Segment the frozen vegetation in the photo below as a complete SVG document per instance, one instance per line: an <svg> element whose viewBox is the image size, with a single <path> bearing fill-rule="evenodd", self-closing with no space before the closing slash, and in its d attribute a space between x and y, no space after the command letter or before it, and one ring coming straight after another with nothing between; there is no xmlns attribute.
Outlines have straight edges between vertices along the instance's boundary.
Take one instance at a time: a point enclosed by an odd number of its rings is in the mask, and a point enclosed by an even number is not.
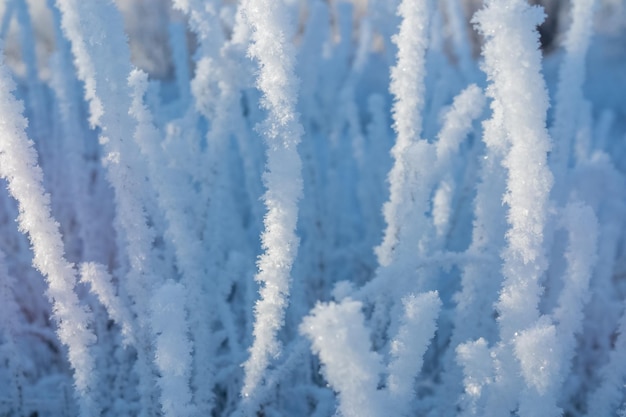
<svg viewBox="0 0 626 417"><path fill-rule="evenodd" d="M457 417L608 417L626 413L626 1L617 0L399 0L0 0L0 247L0 417L297 417Z"/></svg>

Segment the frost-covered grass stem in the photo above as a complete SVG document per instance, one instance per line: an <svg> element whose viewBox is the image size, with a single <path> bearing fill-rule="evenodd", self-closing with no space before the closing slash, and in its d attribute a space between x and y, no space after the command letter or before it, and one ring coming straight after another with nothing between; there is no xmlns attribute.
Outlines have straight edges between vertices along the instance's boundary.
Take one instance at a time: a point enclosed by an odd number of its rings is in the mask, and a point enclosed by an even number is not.
<svg viewBox="0 0 626 417"><path fill-rule="evenodd" d="M77 277L74 268L65 258L63 243L58 225L50 215L50 197L43 189L43 174L37 163L37 156L32 143L26 136L27 121L22 115L23 105L13 97L15 86L4 63L0 61L0 118L3 122L0 143L0 175L8 181L10 194L18 201L20 213L18 219L21 230L29 236L34 252L33 264L47 279L48 287L47 294L53 305L53 316L58 327L57 332L59 339L68 349L69 360L73 369L80 414L85 417L100 414L101 408L96 399L97 388L94 384L96 372L95 361L90 352L90 347L97 341L91 325L93 320L89 311L80 303L76 290Z"/></svg>
<svg viewBox="0 0 626 417"><path fill-rule="evenodd" d="M268 111L267 119L258 128L265 138L267 146L267 162L264 180L267 190L264 196L267 211L264 221L265 228L262 238L264 252L258 260L258 272L255 278L261 285L260 297L255 310L254 340L249 357L245 364L245 379L242 393L244 397L254 395L272 356L276 356L280 350L276 335L284 320L284 314L289 295L290 273L298 249L299 241L295 231L298 214L298 205L302 192L301 163L297 148L303 134L296 110L298 83L294 72L295 52L289 39L292 22L288 7L282 1L258 0L247 0L244 4L244 13L252 29L252 43L249 50L250 55L256 59L260 67L256 86L263 94L262 106Z"/></svg>

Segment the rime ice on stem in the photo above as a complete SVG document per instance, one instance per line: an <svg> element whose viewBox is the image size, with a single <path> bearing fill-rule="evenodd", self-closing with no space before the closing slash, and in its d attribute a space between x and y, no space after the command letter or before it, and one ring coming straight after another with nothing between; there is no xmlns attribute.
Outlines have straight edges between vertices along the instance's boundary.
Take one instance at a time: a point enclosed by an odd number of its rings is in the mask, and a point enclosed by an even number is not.
<svg viewBox="0 0 626 417"><path fill-rule="evenodd" d="M493 99L492 107L501 115L503 139L508 140L508 151L502 164L508 169L507 190L503 200L508 206L508 222L510 227L506 235L507 247L502 253L504 282L497 306L499 313L500 338L503 344L499 350L501 356L507 360L513 355L508 350L511 342L515 344L515 356L519 359L526 384L519 407L522 414L529 415L540 398L547 394L543 411L549 414L559 413L557 409L550 408L554 394L555 374L559 365L550 361L555 358L553 352L538 350L531 354L530 350L543 346L554 339L554 326L539 318L539 302L542 291L540 279L547 266L544 244L544 231L548 214L549 196L553 179L547 164L547 154L550 149L550 139L546 127L548 97L541 69L541 56L536 28L544 19L543 11L520 0L512 1L490 0L474 19L486 39L483 49L484 68L490 83L486 94ZM510 387L496 386L495 390L509 390L519 382L511 367L502 369L502 379L510 381ZM545 379L535 383L527 378L533 375L534 365L547 360ZM504 404L493 391L491 405L512 411L516 404Z"/></svg>
<svg viewBox="0 0 626 417"><path fill-rule="evenodd" d="M400 245L404 246L409 245L411 251L416 251L419 238L415 234L425 230L415 231L426 223L421 219L426 209L420 205L425 195L416 195L417 202L412 202L412 196L416 194L425 194L419 184L417 171L421 163L425 163L429 156L428 144L420 137L422 130L422 112L424 105L425 88L424 83L425 71L425 57L428 44L428 30L430 14L429 0L404 0L397 10L402 19L399 32L393 39L398 47L397 64L392 68L390 90L395 97L393 109L394 127L398 137L392 151L395 162L389 175L390 198L383 209L387 226L384 239L377 251L379 262L382 266L389 265L403 255L393 255Z"/></svg>
<svg viewBox="0 0 626 417"><path fill-rule="evenodd" d="M219 2L211 0L206 1L200 0L174 0L173 7L183 12L188 18L190 27L198 39L199 47L195 73L190 85L194 98L196 109L211 122L219 108L218 81L222 75L220 59L220 49L224 40L218 15L219 9Z"/></svg>
<svg viewBox="0 0 626 417"><path fill-rule="evenodd" d="M242 393L244 397L253 396L262 379L271 357L277 355L280 350L276 335L284 320L284 314L289 295L290 272L297 252L299 241L295 231L298 214L298 204L302 191L301 163L297 148L303 133L296 111L298 84L294 71L295 61L295 52L289 36L292 23L288 8L281 0L245 0L244 12L252 29L252 43L249 50L250 55L258 61L260 68L256 85L263 94L262 105L268 111L267 119L259 128L267 143L267 162L264 180L267 190L264 196L267 212L264 221L265 228L262 238L264 252L258 260L258 272L255 279L261 284L260 297L255 309L254 341L250 351L250 358L244 363L245 377Z"/></svg>
<svg viewBox="0 0 626 417"><path fill-rule="evenodd" d="M598 231L597 221L594 212L590 207L578 202L570 202L564 209L563 225L568 231L568 247L565 255L567 266L563 280L563 288L560 294L558 306L554 312L552 319L556 325L537 326L529 331L522 332L515 345L517 356L520 358L525 379L535 385L542 394L540 401L532 396L525 406L527 415L560 415L557 403L560 399L558 393L563 386L570 373L577 343L576 337L580 334L583 327L584 309L590 296L589 291L589 282L595 267L597 247ZM521 403L520 411L524 410ZM543 354L536 354L539 350Z"/></svg>
<svg viewBox="0 0 626 417"><path fill-rule="evenodd" d="M60 128L62 136L59 152L63 157L68 178L63 178L68 193L74 202L72 209L75 214L82 246L82 259L88 261L96 261L104 263L108 253L114 250L108 246L111 242L103 236L102 230L107 227L106 216L98 215L94 208L97 195L90 195L89 186L90 179L83 173L91 171L91 175L101 172L100 167L85 160L90 152L83 137L85 124L81 117L82 93L79 82L74 71L73 59L68 40L64 37L60 24L61 17L58 9L54 8L54 0L46 0L53 16L55 27L54 38L58 49L51 59L51 76L50 85L56 98L60 119ZM102 217L99 222L94 222L92 217Z"/></svg>
<svg viewBox="0 0 626 417"><path fill-rule="evenodd" d="M585 61L591 37L595 0L573 0L572 5L572 23L566 34L564 45L565 49L565 54L559 70L559 76L556 97L554 124L551 130L554 142L554 148L551 154L550 160L555 177L555 196L558 204L564 204L568 187L566 175L572 156L572 145L581 126L581 119L586 109L586 103L583 93L583 85L586 74L586 65Z"/></svg>
<svg viewBox="0 0 626 417"><path fill-rule="evenodd" d="M505 209L502 204L502 197L506 188L506 170L501 166L508 146L502 139L505 135L503 128L503 116L501 106L496 106L492 103L492 118L483 122L483 139L486 148L482 157L479 175L480 179L476 187L476 195L474 201L474 217L471 243L468 252L477 255L498 256L500 248L505 244L504 236L506 228ZM456 307L456 327L452 337L453 345L464 342L476 335L480 335L489 342L494 342L497 336L497 330L493 324L494 304L498 296L499 284L499 275L492 266L483 264L468 264L463 269L461 277L461 291L455 295Z"/></svg>
<svg viewBox="0 0 626 417"><path fill-rule="evenodd" d="M584 309L590 297L589 286L597 259L597 251L599 230L597 218L591 207L579 202L573 201L568 204L563 211L563 225L568 233L568 247L565 256L568 265L563 278L564 283L559 298L558 306L553 314L554 321L558 324L560 342L563 346L563 365L562 374L563 378L567 377L571 367L571 362L574 357L576 349L576 337L582 330L584 315Z"/></svg>
<svg viewBox="0 0 626 417"><path fill-rule="evenodd" d="M471 130L474 121L483 113L486 102L483 92L477 85L471 84L455 97L451 108L445 113L444 120L435 145L437 159L436 180L439 180L439 185L433 196L432 216L439 240L443 240L447 234L452 213L452 199L456 190L456 185L452 174L458 161L457 157L462 142ZM441 249L442 242L436 249Z"/></svg>
<svg viewBox="0 0 626 417"><path fill-rule="evenodd" d="M626 313L626 309L624 309L619 322L618 333L614 348L610 353L609 360L600 370L601 384L592 391L588 401L588 411L586 416L590 417L598 415L611 415L621 403L623 407L623 377L626 370Z"/></svg>
<svg viewBox="0 0 626 417"><path fill-rule="evenodd" d="M392 111L396 140L391 152L394 162L388 176L389 186L389 199L382 208L386 225L382 243L375 249L379 265L373 282L383 285L395 284L386 291L377 295L374 320L376 332L380 332L389 321L392 325L392 332L397 331L398 323L395 319L402 314L399 299L408 292L424 290L432 273L424 271L418 275L419 259L428 255L430 247L430 239L434 234L434 228L427 215L433 182L433 171L436 154L434 147L421 137L423 126L422 112L425 104L426 51L428 46L431 5L430 0L403 0L396 11L401 18L398 34L392 39L398 48L396 65L391 69L391 80L389 88L395 99ZM390 316L383 312L390 306L396 310Z"/></svg>
<svg viewBox="0 0 626 417"><path fill-rule="evenodd" d="M461 274L461 290L453 296L456 303L454 314L455 329L451 337L451 345L456 347L457 362L463 369L465 394L460 398L465 407L463 415L482 415L493 371L492 359L490 358L489 343L495 343L498 336L497 325L493 317L495 312L494 305L497 300L500 287L500 275L495 264L477 263L464 264ZM498 258L500 249L505 245L506 213L501 201L506 187L506 172L502 164L507 147L500 139L504 136L502 129L502 113L499 107L493 109L493 114L490 120L483 122L485 148L479 171L480 180L476 187L472 240L467 252L471 254ZM448 384L459 387L459 370L449 365L447 377ZM479 339L473 342L478 335Z"/></svg>
<svg viewBox="0 0 626 417"><path fill-rule="evenodd" d="M158 379L158 384L161 390L161 404L164 415L172 417L194 417L198 415L198 411L192 400L192 393L189 386L192 369L192 347L189 341L188 333L190 329L187 323L186 311L183 307L188 299L187 289L181 284L168 279L154 294L151 300L151 314L153 318L153 330L156 335L155 342L155 361L157 368L163 376ZM210 388L207 385L204 389Z"/></svg>
<svg viewBox="0 0 626 417"><path fill-rule="evenodd" d="M369 336L361 309L363 303L347 298L340 303L318 304L303 321L299 330L311 340L313 352L317 353L324 366L323 371L330 384L339 396L339 410L344 417L382 417L386 415L386 403L383 391L377 390L379 375L383 370L381 356L371 350ZM407 359L403 352L399 352L398 359ZM405 343L406 339L398 342Z"/></svg>
<svg viewBox="0 0 626 417"><path fill-rule="evenodd" d="M49 195L45 192L42 184L43 178L32 143L25 134L27 122L22 115L23 105L12 96L15 86L3 62L0 62L0 118L2 122L0 129L0 175L8 181L10 192L19 204L19 222L21 230L29 236L34 252L33 264L47 278L48 286L47 294L53 305L53 316L58 325L57 333L60 340L68 349L70 363L73 369L77 397L81 416L86 417L100 414L101 407L96 398L97 388L94 384L96 377L95 361L90 352L90 347L96 340L91 324L92 320L90 313L80 303L75 288L77 280L75 268L65 260L63 244L57 224L51 216Z"/></svg>
<svg viewBox="0 0 626 417"><path fill-rule="evenodd" d="M492 105L501 108L503 133L511 145L503 164L508 170L507 190L504 199L509 208L508 219L510 228L507 234L508 248L503 252L505 284L498 306L500 313L501 336L504 341L511 340L516 332L529 326L539 317L537 308L540 294L539 279L546 267L547 262L543 245L543 231L547 217L549 192L552 184L552 175L547 166L547 153L550 148L550 139L545 126L548 101L547 93L541 71L541 54L538 48L538 34L535 28L543 19L543 12L538 8L531 8L523 0L513 2L492 0L474 17L481 31L487 38L483 52L485 59L484 68L491 82L486 93L495 101ZM526 66L520 66L518 62L526 62Z"/></svg>
<svg viewBox="0 0 626 417"><path fill-rule="evenodd" d="M401 320L401 325L398 333L391 343L391 361L388 367L389 376L387 382L389 395L391 399L390 404L399 415L408 415L413 395L413 389L415 377L421 370L423 363L423 357L435 333L437 322L442 303L435 291L417 295L411 294L403 299L404 314Z"/></svg>
<svg viewBox="0 0 626 417"><path fill-rule="evenodd" d="M81 281L90 284L90 290L97 295L99 301L106 309L110 317L121 326L124 339L124 343L132 344L136 344L134 333L134 323L132 315L128 305L124 303L124 298L116 294L115 287L111 276L105 266L94 262L82 264L80 269Z"/></svg>

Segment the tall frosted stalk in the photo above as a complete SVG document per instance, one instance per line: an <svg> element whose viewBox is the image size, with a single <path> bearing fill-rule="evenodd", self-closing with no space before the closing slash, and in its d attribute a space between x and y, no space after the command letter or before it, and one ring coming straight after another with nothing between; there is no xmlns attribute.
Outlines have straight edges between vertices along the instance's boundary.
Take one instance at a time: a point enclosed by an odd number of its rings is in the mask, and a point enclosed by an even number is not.
<svg viewBox="0 0 626 417"><path fill-rule="evenodd" d="M397 261L400 270L406 273L414 269L408 260L412 258L409 253L416 254L421 234L426 230L424 218L426 200L425 184L420 181L420 167L432 159L433 151L425 140L420 138L422 130L422 111L424 107L425 87L424 83L426 50L428 45L430 6L428 0L403 0L398 9L398 15L402 17L399 33L393 38L398 48L397 63L392 69L390 89L395 98L393 109L394 128L397 134L396 142L391 152L395 161L389 176L390 190L390 198L384 208L384 214L387 225L383 242L376 251L381 265L388 266Z"/></svg>
<svg viewBox="0 0 626 417"><path fill-rule="evenodd" d="M8 181L10 194L18 201L19 207L18 221L23 232L28 234L34 253L33 265L46 277L48 285L47 294L53 305L53 316L58 326L57 333L60 340L68 348L69 360L74 372L75 385L81 416L86 417L100 414L101 407L97 402L96 374L95 361L90 352L90 347L96 340L92 327L92 316L80 303L75 289L77 280L76 272L71 264L65 258L63 243L56 223L50 213L50 197L43 189L43 174L37 163L37 156L32 143L27 137L25 131L27 122L22 115L24 109L22 103L14 98L13 93L15 86L4 63L0 61L0 118L3 122L0 126L0 176Z"/></svg>
<svg viewBox="0 0 626 417"><path fill-rule="evenodd" d="M263 253L258 261L258 272L255 278L261 285L260 296L255 312L254 339L249 358L244 364L245 378L242 393L245 397L252 396L260 384L271 357L277 355L280 351L277 333L282 324L289 295L291 269L298 250L299 240L295 232L298 213L298 205L302 192L301 160L297 148L303 134L296 110L298 85L294 70L295 62L295 51L290 38L293 25L293 17L289 15L289 8L280 0L247 0L244 4L244 12L252 29L252 43L249 49L250 55L256 59L260 68L256 85L263 94L262 105L267 110L267 119L259 127L267 143L267 162L264 180L267 190L264 196L267 211L264 221L265 229L262 235Z"/></svg>
<svg viewBox="0 0 626 417"><path fill-rule="evenodd" d="M497 303L501 344L494 354L508 366L497 369L499 382L491 396L487 409L487 415L496 415L514 410L517 405L513 391L519 387L525 387L519 398L520 415L535 415L539 413L556 416L559 412L554 402L559 363L554 351L545 347L555 341L556 335L554 327L548 320L540 319L539 304L542 289L540 280L548 264L544 248L544 230L548 216L549 196L553 179L547 164L547 156L551 142L546 127L546 114L549 100L541 70L541 57L537 27L544 19L542 8L531 7L524 1L490 0L474 18L486 38L483 53L485 59L484 68L490 83L486 93L493 99L492 106L495 114L500 114L503 137L499 139L508 141L508 149L503 164L508 171L507 188L503 201L508 205L509 229L506 234L507 248L502 252L504 284ZM526 385L522 384L512 362L516 356Z"/></svg>
<svg viewBox="0 0 626 417"><path fill-rule="evenodd" d="M559 78L557 87L554 122L551 133L554 139L554 148L550 157L555 177L555 197L559 204L564 204L567 197L566 192L568 188L566 177L572 156L572 145L581 126L580 121L586 109L586 103L583 93L583 85L586 75L586 65L585 61L592 33L593 16L596 0L573 0L572 5L572 23L566 34L564 45L565 54L559 70Z"/></svg>
<svg viewBox="0 0 626 417"><path fill-rule="evenodd" d="M539 278L545 270L547 262L543 245L543 231L547 217L549 192L552 184L552 175L547 165L547 153L550 148L550 139L545 126L548 98L541 70L541 54L538 48L538 34L535 28L543 19L542 9L529 7L523 0L515 2L492 0L475 17L481 31L487 38L483 52L485 59L485 70L491 83L486 92L493 100L492 107L495 112L501 112L504 137L511 143L503 164L508 170L507 190L504 199L509 208L508 220L510 227L507 233L508 248L503 252L505 284L499 303L501 334L503 340L510 340L516 332L529 326L538 318ZM520 66L518 62L528 62L527 66Z"/></svg>

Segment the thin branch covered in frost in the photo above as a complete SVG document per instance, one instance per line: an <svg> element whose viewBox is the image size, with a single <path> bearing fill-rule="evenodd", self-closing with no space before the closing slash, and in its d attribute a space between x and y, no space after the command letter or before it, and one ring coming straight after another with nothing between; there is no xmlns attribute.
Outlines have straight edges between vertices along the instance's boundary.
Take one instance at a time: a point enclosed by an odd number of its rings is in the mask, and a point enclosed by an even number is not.
<svg viewBox="0 0 626 417"><path fill-rule="evenodd" d="M400 298L410 291L424 291L433 273L424 271L418 274L418 259L427 256L430 248L429 241L434 234L434 228L427 215L430 208L429 201L433 185L433 161L436 157L435 147L422 138L423 122L422 113L425 103L426 54L429 43L429 31L432 9L431 0L404 0L398 5L397 14L402 18L397 35L392 39L398 48L396 65L391 69L391 79L389 88L395 99L392 111L396 140L391 152L394 162L388 177L389 185L389 199L382 208L386 226L381 244L375 249L379 265L370 286L395 284L384 292L377 295L373 321L375 332L381 332L387 324L391 324L391 332L398 331L398 319L401 314ZM390 316L385 313L387 308L396 309Z"/></svg>
<svg viewBox="0 0 626 417"><path fill-rule="evenodd" d="M124 342L130 345L136 345L134 330L134 319L130 307L120 295L116 293L116 288L112 277L106 269L104 265L93 262L82 264L80 270L81 281L90 284L90 290L97 296L99 301L105 308L110 317L121 326Z"/></svg>
<svg viewBox="0 0 626 417"><path fill-rule="evenodd" d="M563 381L561 375L562 353L562 347L556 327L547 316L543 316L533 326L518 333L513 343L515 356L519 360L521 373L526 386L518 393L519 409L519 416L562 416L562 411L557 404L559 390Z"/></svg>
<svg viewBox="0 0 626 417"><path fill-rule="evenodd" d="M474 84L471 84L455 97L452 106L445 114L442 128L438 135L438 139L436 143L436 152L438 161L441 166L441 170L447 169L449 161L458 152L460 145L472 128L472 123L483 113L486 103L485 97L481 88Z"/></svg>
<svg viewBox="0 0 626 417"><path fill-rule="evenodd" d="M558 204L563 204L566 197L565 193L568 188L565 177L572 157L572 145L581 126L581 119L586 109L583 91L583 85L586 74L586 57L592 33L592 25L596 0L573 0L571 8L572 23L566 35L564 44L565 54L559 70L559 78L555 100L555 109L554 124L551 131L554 141L554 148L551 154L550 160L555 177L555 192L560 194L556 196Z"/></svg>
<svg viewBox="0 0 626 417"><path fill-rule="evenodd" d="M486 100L482 90L476 84L471 84L455 97L452 106L445 114L442 128L435 143L437 162L437 175L441 178L433 199L432 217L439 239L443 238L447 234L452 213L452 201L456 186L452 174L454 170L454 163L462 142L471 130L473 123L483 112L486 104Z"/></svg>
<svg viewBox="0 0 626 417"><path fill-rule="evenodd" d="M502 381L510 381L508 387L502 382L494 384L486 412L496 414L515 410L518 400L521 415L532 415L540 404L546 405L540 410L547 415L558 415L561 411L555 406L556 386L558 382L559 356L554 350L542 349L556 341L555 327L547 320L539 320L539 302L542 291L540 279L548 266L544 248L544 230L548 213L550 191L553 178L547 164L547 154L550 148L550 139L545 126L548 97L541 69L541 57L536 27L544 20L543 10L530 6L524 1L506 1L492 0L473 18L486 38L483 53L485 59L484 68L490 82L487 93L493 100L494 113L501 115L502 131L510 145L503 163L508 170L507 191L503 200L508 206L508 222L510 227L506 235L507 247L502 253L504 282L497 305L502 346L494 353L504 362L516 356L520 363L525 386L518 379L517 373L507 365L500 370ZM524 387L522 394L517 400L510 390L515 387Z"/></svg>
<svg viewBox="0 0 626 417"><path fill-rule="evenodd" d="M550 139L545 126L548 98L544 80L541 71L541 56L536 28L543 20L543 10L529 6L523 1L510 2L493 0L474 17L481 31L487 37L483 52L485 59L484 68L491 83L486 93L494 100L492 107L501 107L503 132L510 143L508 154L505 158L504 165L508 170L507 192L504 199L509 208L508 221L510 228L507 234L508 248L503 252L505 282L499 303L501 334L503 341L511 340L515 333L529 326L538 319L538 307L540 292L539 280L547 265L543 242L543 233L547 216L549 194L552 184L552 175L547 165L547 154L550 149ZM527 62L526 66L520 66L518 62Z"/></svg>
<svg viewBox="0 0 626 417"><path fill-rule="evenodd" d="M52 72L50 84L56 98L59 112L62 135L60 149L65 158L67 177L64 181L74 203L72 208L75 214L79 229L78 233L82 241L83 258L92 261L101 260L104 250L98 252L96 248L104 246L98 244L103 238L99 236L91 218L94 214L88 196L88 180L84 174L90 169L84 158L86 148L82 134L79 105L81 97L78 82L73 71L72 59L68 41L64 38L60 26L55 25L55 39L58 50L51 59ZM60 16L58 10L53 7L53 0L48 0L56 24L60 23Z"/></svg>
<svg viewBox="0 0 626 417"><path fill-rule="evenodd" d="M422 131L422 113L424 106L425 57L429 38L430 0L403 0L398 9L398 15L403 18L398 33L393 39L398 47L397 64L392 68L390 90L396 99L393 108L394 128L398 136L392 151L395 162L389 175L390 197L384 208L384 214L387 225L383 242L377 250L379 262L383 266L392 264L399 255L393 255L399 245L410 246L412 251L416 249L420 237L415 235L426 231L424 220L420 221L426 209L422 205L426 206L426 194L419 180L418 168L427 166L432 157L430 147L420 136ZM402 236L408 233L407 242L403 242ZM418 201L412 202L412 194Z"/></svg>
<svg viewBox="0 0 626 417"><path fill-rule="evenodd" d="M155 346L155 362L162 376L157 380L161 390L161 402L164 416L171 417L186 417L196 416L198 411L192 400L192 394L189 383L191 377L192 361L192 348L187 334L189 330L185 309L183 308L188 298L187 290L184 286L169 279L154 294L151 300L151 313L153 320L153 330L156 335ZM203 389L210 389L206 385Z"/></svg>
<svg viewBox="0 0 626 417"><path fill-rule="evenodd" d="M404 313L398 335L391 341L391 361L388 367L389 375L387 383L393 409L401 415L407 415L414 391L413 387L415 378L422 368L423 358L437 327L437 320L442 303L435 291L417 295L411 294L403 299Z"/></svg>
<svg viewBox="0 0 626 417"><path fill-rule="evenodd" d="M252 395L260 383L271 358L280 352L276 335L284 320L284 313L289 295L290 273L297 252L299 241L295 231L298 214L297 205L302 193L301 163L297 148L303 133L296 111L298 84L294 71L295 61L295 52L289 37L292 24L288 8L281 0L247 0L244 4L244 12L253 31L249 54L259 62L260 70L256 85L263 94L262 106L268 111L267 119L259 128L267 142L267 164L264 179L267 190L264 196L267 212L264 221L265 229L262 236L264 252L258 260L258 272L255 279L261 283L260 298L256 306L254 333L255 338L245 365L245 380L242 392L245 397Z"/></svg>
<svg viewBox="0 0 626 417"><path fill-rule="evenodd" d="M626 373L626 303L622 302L622 310L617 329L617 338L612 344L610 354L608 360L601 368L598 373L601 379L599 386L593 387L593 391L589 394L587 416L606 415L612 415L617 407L624 401L624 376Z"/></svg>
<svg viewBox="0 0 626 417"><path fill-rule="evenodd" d="M494 305L497 300L500 283L496 263L483 263L464 264L461 276L461 290L454 297L457 304L454 313L455 329L451 338L451 345L456 346L457 362L462 368L464 377L463 384L465 394L461 399L461 404L464 408L464 415L483 415L494 378L494 368L498 368L491 356L489 345L497 340L497 327L494 317L495 310ZM486 153L482 160L481 173L482 180L478 185L475 200L475 215L472 234L472 242L467 254L498 257L498 251L505 243L504 235L506 228L505 211L500 200L505 190L506 175L504 169L501 165L506 147L496 140L501 132L501 114L495 111L493 117L484 123L484 137L486 141ZM453 367L446 376L450 384L459 384L457 374ZM477 335L482 335L479 339L473 342Z"/></svg>
<svg viewBox="0 0 626 417"><path fill-rule="evenodd" d="M219 60L221 47L224 39L219 18L219 2L212 0L207 1L199 0L174 0L173 7L183 12L188 18L190 27L197 36L199 45L197 53L198 58L196 65L195 75L190 85L194 97L196 109L210 120L212 119L219 107L219 101L218 84L222 74Z"/></svg>
<svg viewBox="0 0 626 417"><path fill-rule="evenodd" d="M506 135L503 130L502 107L495 107L491 118L483 123L483 138L486 147L479 173L481 179L477 186L474 202L474 216L471 246L467 249L470 254L496 257L500 248L505 244L504 237L506 228L505 211L501 201L506 188L506 173L501 163L509 146L500 139ZM461 277L461 291L455 295L456 306L455 315L455 330L452 336L452 341L455 346L479 335L491 342L495 342L497 331L493 318L494 308L493 306L497 299L500 284L498 280L499 275L491 265L477 263L464 265Z"/></svg>
<svg viewBox="0 0 626 417"><path fill-rule="evenodd" d="M589 395L587 416L606 415L612 415L617 407L624 401L623 390L624 385L623 378L626 371L626 314L623 314L620 320L618 332L619 333L613 349L610 354L609 361L602 368L599 373L602 379L601 384Z"/></svg>
<svg viewBox="0 0 626 417"><path fill-rule="evenodd" d="M569 374L576 347L576 336L582 331L584 306L589 298L589 282L595 264L598 229L594 213L590 207L577 203L570 203L565 209L563 222L568 231L569 243L566 255L567 265L563 286L559 299L559 305L553 316L556 325L550 324L548 316L543 316L533 328L520 332L514 343L516 355L520 361L522 373L527 383L533 386L540 395L540 398L527 391L521 394L520 414L529 415L560 415L561 411L556 404L559 399L558 391Z"/></svg>
<svg viewBox="0 0 626 417"><path fill-rule="evenodd" d="M377 389L380 376L384 370L380 355L370 349L369 332L365 326L361 303L347 298L340 303L318 304L303 321L299 330L311 340L313 352L317 353L324 366L323 371L328 381L339 395L339 410L344 417L381 417L387 415L387 406L383 391ZM405 358L400 353L399 357Z"/></svg>
<svg viewBox="0 0 626 417"><path fill-rule="evenodd" d="M599 228L597 219L591 207L579 202L570 202L564 209L563 225L568 231L568 247L565 256L567 263L567 268L565 272L563 288L559 297L558 306L553 315L560 337L560 342L563 346L563 378L567 377L576 348L576 336L581 333L584 317L584 309L590 298L589 288L591 279L597 259L597 252Z"/></svg>
<svg viewBox="0 0 626 417"><path fill-rule="evenodd" d="M97 389L94 385L96 372L95 362L90 352L90 347L96 340L91 324L92 320L90 313L81 305L76 292L76 272L73 267L65 258L63 244L57 223L51 218L49 194L44 192L42 171L37 164L37 156L33 148L33 143L27 137L25 131L27 122L22 115L23 105L12 96L15 86L3 62L0 65L0 117L2 121L0 139L0 175L8 181L10 194L18 201L20 213L18 219L21 230L29 236L34 252L33 264L47 278L48 286L47 294L53 305L53 316L58 326L57 334L62 343L68 347L69 360L74 372L74 376L81 416L99 415L101 407L96 400Z"/></svg>
<svg viewBox="0 0 626 417"><path fill-rule="evenodd" d="M452 209L455 185L450 177L448 177L440 182L433 197L432 210L433 221L438 239L443 240L446 236L449 230L449 225L452 218Z"/></svg>
<svg viewBox="0 0 626 417"><path fill-rule="evenodd" d="M461 405L463 408L462 415L474 416L483 415L485 397L482 391L493 382L493 360L487 342L483 337L477 340L463 343L458 345L455 350L457 363L463 368L463 376L464 395L461 399Z"/></svg>

